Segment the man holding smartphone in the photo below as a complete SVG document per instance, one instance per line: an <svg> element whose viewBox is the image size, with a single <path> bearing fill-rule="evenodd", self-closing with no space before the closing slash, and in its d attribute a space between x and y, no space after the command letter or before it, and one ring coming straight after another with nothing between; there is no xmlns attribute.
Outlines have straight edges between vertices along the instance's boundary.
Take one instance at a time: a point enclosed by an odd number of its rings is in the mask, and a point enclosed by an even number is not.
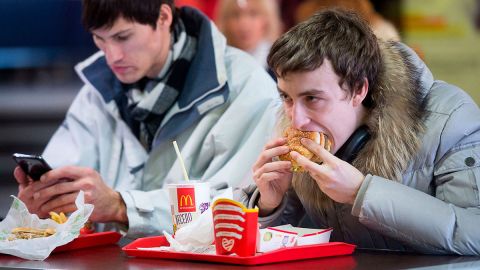
<svg viewBox="0 0 480 270"><path fill-rule="evenodd" d="M191 179L209 180L212 186L226 185L237 186L245 179L250 179L250 169L268 137L273 124L274 112L268 105L276 96L276 86L267 73L247 55L226 45L225 39L205 16L191 8L175 9L172 0L83 0L83 22L100 51L75 67L85 84L69 109L64 122L51 139L43 155L53 169L42 175L39 181L32 181L18 166L13 173L19 184L19 198L26 203L30 211L44 218L52 211L69 213L75 210L74 200L80 189L85 192L86 202L96 206L90 220L96 223L107 223L107 230L113 227L123 230L131 237L159 234L164 230L171 231L172 226L166 184L184 180L172 143L175 139L179 143Z"/></svg>

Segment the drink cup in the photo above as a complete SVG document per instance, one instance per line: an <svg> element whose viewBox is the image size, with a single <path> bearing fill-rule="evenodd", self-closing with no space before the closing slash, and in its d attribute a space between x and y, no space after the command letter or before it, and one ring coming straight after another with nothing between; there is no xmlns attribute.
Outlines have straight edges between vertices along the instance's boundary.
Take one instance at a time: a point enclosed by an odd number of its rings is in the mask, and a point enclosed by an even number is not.
<svg viewBox="0 0 480 270"><path fill-rule="evenodd" d="M210 207L210 186L208 182L204 182L193 180L188 181L167 185L169 196L172 216L173 230L174 234L178 229L187 225L197 219L200 215L202 213Z"/></svg>

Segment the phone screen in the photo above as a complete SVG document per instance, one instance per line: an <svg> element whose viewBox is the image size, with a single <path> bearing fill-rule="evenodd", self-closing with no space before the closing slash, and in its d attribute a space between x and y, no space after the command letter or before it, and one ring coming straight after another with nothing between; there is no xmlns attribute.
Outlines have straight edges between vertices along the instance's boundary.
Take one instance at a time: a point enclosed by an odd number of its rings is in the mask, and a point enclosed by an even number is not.
<svg viewBox="0 0 480 270"><path fill-rule="evenodd" d="M41 175L52 169L45 160L41 156L35 155L31 155L15 153L13 154L13 158L26 174L31 178L36 181L40 179Z"/></svg>

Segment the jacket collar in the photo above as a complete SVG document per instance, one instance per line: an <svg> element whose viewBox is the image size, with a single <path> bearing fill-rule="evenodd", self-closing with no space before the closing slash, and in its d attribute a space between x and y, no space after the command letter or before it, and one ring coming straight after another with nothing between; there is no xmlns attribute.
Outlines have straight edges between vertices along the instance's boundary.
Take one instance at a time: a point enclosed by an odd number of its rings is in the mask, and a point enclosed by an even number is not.
<svg viewBox="0 0 480 270"><path fill-rule="evenodd" d="M188 89L188 91L182 91L178 102L180 109L184 108L188 106L207 92L212 89L216 89L225 84L227 79L224 61L224 55L226 44L225 38L217 32L216 28L212 29L212 23L202 14L196 10L191 8L186 7L181 9L180 15L186 27L187 34L192 35L196 35L198 44L196 56L192 59L191 67L186 77L184 89Z"/></svg>

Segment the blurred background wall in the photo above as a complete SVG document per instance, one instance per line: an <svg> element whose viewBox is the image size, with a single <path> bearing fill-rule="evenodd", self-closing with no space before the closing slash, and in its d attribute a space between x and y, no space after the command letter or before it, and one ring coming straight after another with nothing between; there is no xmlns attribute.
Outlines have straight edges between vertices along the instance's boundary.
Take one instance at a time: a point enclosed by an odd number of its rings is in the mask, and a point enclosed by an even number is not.
<svg viewBox="0 0 480 270"><path fill-rule="evenodd" d="M447 81L464 89L480 104L480 0L405 0L402 7L401 24L404 41L418 50L433 73L435 78Z"/></svg>
<svg viewBox="0 0 480 270"><path fill-rule="evenodd" d="M0 172L0 217L5 215L11 201L8 195L17 193L17 188L11 174L15 165L10 156L13 152L33 153L41 153L48 140L61 122L70 103L82 85L73 70L73 65L95 51L91 38L81 26L81 0L0 0ZM399 33L402 41L414 48L425 61L436 78L458 85L472 95L480 105L480 0L377 0L371 2L375 11L395 26ZM294 15L298 6L311 0L277 0L285 29L295 24ZM214 20L216 2L222 0L177 0L177 5L193 5L205 11Z"/></svg>

